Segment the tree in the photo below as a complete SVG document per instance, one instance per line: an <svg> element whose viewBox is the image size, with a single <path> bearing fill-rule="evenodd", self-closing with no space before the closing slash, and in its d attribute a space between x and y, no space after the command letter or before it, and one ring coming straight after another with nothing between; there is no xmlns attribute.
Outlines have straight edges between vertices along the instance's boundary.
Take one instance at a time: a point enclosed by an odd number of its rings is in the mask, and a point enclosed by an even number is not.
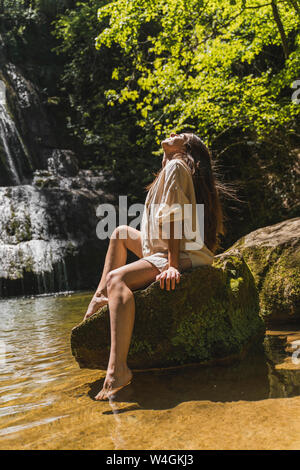
<svg viewBox="0 0 300 470"><path fill-rule="evenodd" d="M300 39L299 28L300 20L298 2L246 0L122 0L116 0L99 8L98 15L100 22L96 46L100 50L118 46L127 58L126 64L121 63L112 71L111 86L104 91L108 102L111 106L127 102L135 106L138 116L138 124L148 133L155 134L157 145L165 135L172 131L192 130L199 134L210 146L219 162L223 164L223 172L229 180L236 180L241 183L250 202L249 215L254 228L265 223L272 223L283 217L296 215L298 209L293 203L296 193L296 150L299 146L299 119L300 107L291 100L292 84L300 75ZM282 172L286 175L286 180L281 179Z"/></svg>
<svg viewBox="0 0 300 470"><path fill-rule="evenodd" d="M133 100L140 115L140 125L156 131L158 137L173 129L175 123L177 131L187 126L195 127L210 141L229 126L252 132L260 139L268 135L270 126L278 128L292 129L294 121L299 112L285 92L300 72L299 35L299 17L295 15L294 7L282 2L274 1L262 5L257 1L243 1L225 0L203 2L202 0L179 0L157 1L145 0L131 1L119 0L99 8L99 20L109 16L110 20L109 26L103 29L97 37L97 48L118 44L131 58L131 75L119 80L118 86L105 92L111 104L117 101ZM117 68L112 75L117 78L121 68ZM281 43L286 61L281 59Z"/></svg>
<svg viewBox="0 0 300 470"><path fill-rule="evenodd" d="M60 78L60 89L69 110L68 123L69 130L82 144L79 151L81 164L84 168L111 170L117 184L113 187L116 193L127 194L132 202L137 200L142 201L145 196L145 186L150 182L156 163L155 159L149 160L155 136L151 134L145 137L144 130L137 126L137 114L134 106L127 102L121 102L113 106L106 100L105 91L111 87L113 70L119 65L125 72L130 58L117 46L112 48L104 47L98 52L95 47L95 41L99 25L97 17L97 11L100 5L106 5L107 1L92 0L86 3L78 2L75 8L62 14L55 23L54 33L59 43L55 50L58 54L62 56L65 63L64 71ZM103 21L103 27L108 22Z"/></svg>

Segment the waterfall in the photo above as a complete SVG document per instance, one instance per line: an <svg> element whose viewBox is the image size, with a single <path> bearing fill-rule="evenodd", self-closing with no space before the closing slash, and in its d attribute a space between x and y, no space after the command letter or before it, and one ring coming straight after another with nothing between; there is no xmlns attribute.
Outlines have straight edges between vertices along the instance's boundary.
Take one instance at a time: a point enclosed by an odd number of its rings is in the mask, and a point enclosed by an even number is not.
<svg viewBox="0 0 300 470"><path fill-rule="evenodd" d="M4 104L0 104L0 137L2 141L3 147L5 151L7 165L12 182L17 185L21 184L21 179L19 175L15 161L15 156L16 154L13 150L17 141L17 136L16 129L14 123L9 116Z"/></svg>
<svg viewBox="0 0 300 470"><path fill-rule="evenodd" d="M62 145L57 135L56 123L45 105L39 87L25 77L20 69L13 64L7 63L0 68L0 297L29 294L41 294L81 288L90 288L98 282L99 271L97 263L90 263L97 252L97 259L103 248L96 236L96 207L107 199L112 200L112 195L104 194L103 187L104 177L101 171L80 170L77 157L73 150Z"/></svg>
<svg viewBox="0 0 300 470"><path fill-rule="evenodd" d="M25 161L30 162L30 157L14 121L11 116L6 103L6 84L0 79L0 147L2 142L3 151L1 157L2 163L8 175L8 183L15 185L21 184L24 180L22 169Z"/></svg>
<svg viewBox="0 0 300 470"><path fill-rule="evenodd" d="M63 271L64 278L65 290L68 291L70 290L68 279L67 270L66 264L64 259L62 259Z"/></svg>

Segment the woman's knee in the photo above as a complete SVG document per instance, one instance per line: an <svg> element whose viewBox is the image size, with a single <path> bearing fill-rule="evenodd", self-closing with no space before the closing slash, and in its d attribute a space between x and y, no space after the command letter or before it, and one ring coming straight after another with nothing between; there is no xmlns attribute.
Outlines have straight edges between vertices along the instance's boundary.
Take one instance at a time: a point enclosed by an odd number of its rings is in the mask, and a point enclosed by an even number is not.
<svg viewBox="0 0 300 470"><path fill-rule="evenodd" d="M113 270L109 272L108 273L106 276L106 285L108 290L110 290L113 288L114 288L119 285L122 281L122 276L119 274L117 270Z"/></svg>
<svg viewBox="0 0 300 470"><path fill-rule="evenodd" d="M114 229L112 234L111 237L112 240L118 239L119 240L124 240L128 238L128 226L126 225L120 225Z"/></svg>

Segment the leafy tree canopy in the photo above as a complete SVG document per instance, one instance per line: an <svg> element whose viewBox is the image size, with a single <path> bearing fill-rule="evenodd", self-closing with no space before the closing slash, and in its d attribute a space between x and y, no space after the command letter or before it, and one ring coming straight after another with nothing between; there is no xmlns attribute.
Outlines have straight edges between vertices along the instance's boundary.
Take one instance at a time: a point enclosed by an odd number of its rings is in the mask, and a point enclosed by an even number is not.
<svg viewBox="0 0 300 470"><path fill-rule="evenodd" d="M298 1L226 0L117 0L100 7L98 13L98 20L109 19L109 25L101 29L95 45L99 49L117 44L130 59L131 63L126 65L127 75L122 64L114 69L111 78L115 85L105 91L110 106L127 101L133 102L139 114L138 124L150 131L155 131L157 142L167 133L173 130L194 129L211 143L219 134L229 129L238 129L262 140L277 129L290 133L295 132L295 119L299 115L300 107L291 100L292 84L300 75L300 59L299 8Z"/></svg>

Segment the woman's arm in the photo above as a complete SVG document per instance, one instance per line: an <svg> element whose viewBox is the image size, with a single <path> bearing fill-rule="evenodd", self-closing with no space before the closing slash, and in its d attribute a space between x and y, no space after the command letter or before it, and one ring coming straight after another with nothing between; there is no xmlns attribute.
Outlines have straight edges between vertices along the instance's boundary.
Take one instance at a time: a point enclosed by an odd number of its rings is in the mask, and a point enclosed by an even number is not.
<svg viewBox="0 0 300 470"><path fill-rule="evenodd" d="M175 289L175 284L180 282L179 261L180 242L180 238L174 238L174 222L170 222L170 237L168 241L168 269L164 271L156 276L156 280L160 280L160 286L162 289L166 286L166 290ZM165 286L163 285L165 281Z"/></svg>

